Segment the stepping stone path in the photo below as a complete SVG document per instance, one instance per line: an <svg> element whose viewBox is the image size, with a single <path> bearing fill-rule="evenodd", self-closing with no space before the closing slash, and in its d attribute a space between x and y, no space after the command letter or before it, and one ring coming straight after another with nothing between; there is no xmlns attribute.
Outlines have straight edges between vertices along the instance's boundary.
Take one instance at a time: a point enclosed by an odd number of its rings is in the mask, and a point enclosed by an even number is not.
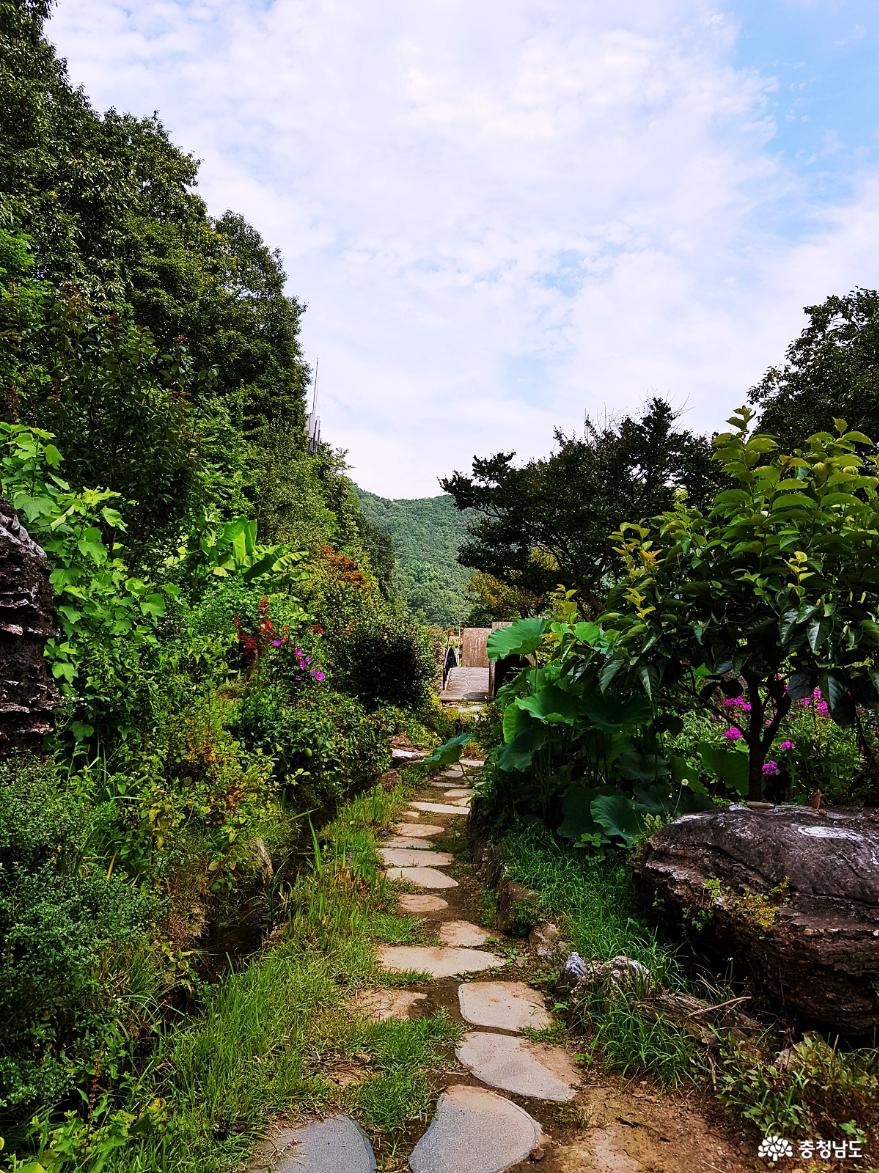
<svg viewBox="0 0 879 1173"><path fill-rule="evenodd" d="M346 1116L338 1115L310 1123L298 1129L285 1130L276 1142L276 1148L283 1146L284 1154L280 1163L273 1166L275 1173L375 1173L376 1165L372 1148L365 1134L355 1122Z"/></svg>
<svg viewBox="0 0 879 1173"><path fill-rule="evenodd" d="M392 847L380 849L379 853L387 866L400 867L440 867L449 866L452 862L452 856L448 853L425 849L423 845L419 845L419 849L399 848Z"/></svg>
<svg viewBox="0 0 879 1173"><path fill-rule="evenodd" d="M377 989L361 991L352 1001L353 1008L373 1021L386 1021L392 1019L406 1019L411 1016L411 1012L418 1004L426 1001L427 996L423 993L398 989Z"/></svg>
<svg viewBox="0 0 879 1173"><path fill-rule="evenodd" d="M410 1167L413 1173L500 1173L527 1158L541 1143L542 1135L540 1127L525 1110L504 1097L480 1088L454 1084L445 1090L438 1102L435 1116L429 1128L419 1141L410 1158Z"/></svg>
<svg viewBox="0 0 879 1173"><path fill-rule="evenodd" d="M413 866L411 867L392 867L388 869L386 874L392 879L404 881L418 887L434 890L459 887L457 881L443 872L431 867L423 866Z"/></svg>
<svg viewBox="0 0 879 1173"><path fill-rule="evenodd" d="M448 902L440 897L424 894L403 894L399 900L399 905L403 911L411 913L433 912L448 908Z"/></svg>
<svg viewBox="0 0 879 1173"><path fill-rule="evenodd" d="M539 994L522 982L473 982L460 985L458 992L461 1015L467 1022L478 1026L518 1032L526 1028L538 1030L547 1028L551 1021Z"/></svg>
<svg viewBox="0 0 879 1173"><path fill-rule="evenodd" d="M411 804L412 809L418 812L424 812L437 814L460 815L465 813L459 806L426 801L416 801Z"/></svg>
<svg viewBox="0 0 879 1173"><path fill-rule="evenodd" d="M396 972L416 971L428 973L437 978L450 977L495 968L505 964L505 960L487 951L467 948L403 945L399 946L380 946L378 953L380 966L387 971Z"/></svg>
<svg viewBox="0 0 879 1173"><path fill-rule="evenodd" d="M421 981L415 989L392 987L357 992L350 1007L371 1022L400 1019L458 1004L461 1019L473 1028L463 1036L455 1055L472 1080L447 1087L440 1093L433 1118L413 1149L407 1167L410 1173L503 1173L530 1160L540 1161L553 1137L546 1138L531 1113L502 1093L529 1099L537 1116L542 1103L568 1103L578 1096L579 1074L563 1048L527 1041L520 1032L544 1029L552 1023L540 993L519 980L456 980L506 965L508 960L482 948L490 932L464 918L468 889L441 869L450 865L452 856L433 849L430 839L446 832L455 816L464 815L472 793L457 771L447 771L423 790L380 849L387 876L426 890L399 894L400 910L426 916L426 929L444 942L441 946L383 945L378 948L378 963L386 973L427 973L435 980L433 993ZM553 1173L631 1173L648 1168L658 1173L703 1173L698 1145L708 1140L719 1162L711 1168L747 1173L734 1148L699 1116L675 1106L657 1118L643 1105L657 1097L609 1093L608 1086L589 1086L579 1094L577 1108L591 1121L587 1130L569 1130L552 1145L545 1167ZM375 1173L376 1162L368 1140L354 1120L337 1114L297 1129L282 1129L249 1173ZM401 749L393 754L400 763L425 756ZM677 1147L656 1145L657 1136L674 1135ZM697 1144L694 1161L679 1162L678 1158ZM448 802L430 802L440 788ZM478 769L482 764L472 760L463 764ZM434 816L435 822L421 822L423 815ZM434 893L445 888L448 899Z"/></svg>
<svg viewBox="0 0 879 1173"><path fill-rule="evenodd" d="M395 831L398 835L407 836L411 836L419 838L428 838L442 834L444 828L440 826L427 823L422 824L418 823L399 823L394 826Z"/></svg>
<svg viewBox="0 0 879 1173"><path fill-rule="evenodd" d="M469 922L461 920L453 920L447 922L439 927L438 934L443 942L448 946L479 947L489 939L490 933Z"/></svg>
<svg viewBox="0 0 879 1173"><path fill-rule="evenodd" d="M467 1033L456 1051L457 1058L483 1083L520 1095L557 1102L571 1101L575 1095L575 1087L579 1081L578 1074L563 1049L530 1042L514 1036L480 1031Z"/></svg>

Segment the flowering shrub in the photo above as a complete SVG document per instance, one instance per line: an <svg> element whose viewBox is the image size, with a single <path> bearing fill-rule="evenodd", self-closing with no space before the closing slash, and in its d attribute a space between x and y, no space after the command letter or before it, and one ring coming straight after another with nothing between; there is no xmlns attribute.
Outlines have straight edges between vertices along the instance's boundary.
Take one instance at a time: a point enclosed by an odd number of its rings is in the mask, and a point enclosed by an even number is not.
<svg viewBox="0 0 879 1173"><path fill-rule="evenodd" d="M258 626L252 634L246 630L237 613L233 618L236 637L244 657L249 674L256 670L266 670L271 676L283 679L296 691L312 681L322 684L326 678L325 673L308 651L299 644L303 641L292 634L289 623L277 628L271 618L269 598L262 596L258 604ZM311 629L312 635L323 634L324 629L315 623Z"/></svg>

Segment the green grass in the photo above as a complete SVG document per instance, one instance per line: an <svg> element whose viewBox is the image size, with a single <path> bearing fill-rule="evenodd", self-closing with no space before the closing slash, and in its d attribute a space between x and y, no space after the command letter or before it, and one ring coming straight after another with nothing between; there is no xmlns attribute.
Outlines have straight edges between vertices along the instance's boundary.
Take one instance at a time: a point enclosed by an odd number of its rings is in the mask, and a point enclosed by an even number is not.
<svg viewBox="0 0 879 1173"><path fill-rule="evenodd" d="M444 1016L370 1025L349 1010L353 991L376 983L375 941L413 941L422 935L421 921L396 912L396 892L379 870L374 833L397 819L410 794L405 783L392 790L379 788L349 803L320 836L313 834L309 867L276 895L289 920L282 940L206 991L199 1016L166 1026L153 1041L148 1060L137 1065L118 1096L101 1103L86 1126L76 1117L52 1134L47 1126L40 1141L45 1164L52 1155L54 1170L111 1173L227 1173L240 1168L273 1115L290 1118L340 1105L391 1146L410 1121L424 1115L432 1098L429 1072L444 1060L458 1028ZM354 1062L361 1079L355 1088L332 1080L333 1068Z"/></svg>

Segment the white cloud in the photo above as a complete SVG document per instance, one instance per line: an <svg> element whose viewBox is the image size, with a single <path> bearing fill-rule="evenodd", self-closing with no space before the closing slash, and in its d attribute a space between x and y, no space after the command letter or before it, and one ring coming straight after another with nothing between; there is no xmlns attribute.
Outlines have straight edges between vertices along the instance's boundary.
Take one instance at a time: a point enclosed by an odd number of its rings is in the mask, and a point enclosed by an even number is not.
<svg viewBox="0 0 879 1173"><path fill-rule="evenodd" d="M123 0L63 0L48 31L97 105L161 113L177 142L203 159L201 188L213 211L241 210L284 255L292 292L309 304L303 337L309 359L320 355L323 437L348 449L357 480L374 491L410 497L437 492L437 477L501 447L529 455L548 450L554 425L575 428L584 414L635 406L657 391L688 407L690 424L709 429L722 420L801 326L801 306L857 284L875 284L879 252L875 179L866 175L846 208L814 209L772 144L774 80L735 66L736 21L703 0L580 0L506 0L355 3L351 0L147 0L132 8Z"/></svg>

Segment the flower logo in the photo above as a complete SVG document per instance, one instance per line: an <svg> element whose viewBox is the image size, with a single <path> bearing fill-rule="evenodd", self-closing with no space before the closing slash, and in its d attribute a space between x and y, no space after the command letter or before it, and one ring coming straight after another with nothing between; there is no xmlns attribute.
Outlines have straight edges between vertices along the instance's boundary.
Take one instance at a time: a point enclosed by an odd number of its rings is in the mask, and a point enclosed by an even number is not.
<svg viewBox="0 0 879 1173"><path fill-rule="evenodd" d="M787 1139L775 1136L767 1136L761 1142L758 1148L758 1155L774 1164L780 1159L786 1157L792 1157L794 1153L793 1146Z"/></svg>

